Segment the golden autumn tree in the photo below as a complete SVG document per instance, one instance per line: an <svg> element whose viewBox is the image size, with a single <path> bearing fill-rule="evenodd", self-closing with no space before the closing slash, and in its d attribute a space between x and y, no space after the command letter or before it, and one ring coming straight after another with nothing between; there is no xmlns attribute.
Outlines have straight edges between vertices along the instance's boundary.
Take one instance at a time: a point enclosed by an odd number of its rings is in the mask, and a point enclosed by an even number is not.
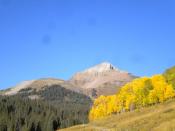
<svg viewBox="0 0 175 131"><path fill-rule="evenodd" d="M106 96L101 96L95 100L94 103L94 104L90 112L89 119L92 120L94 119L92 118L97 118L102 117L107 115L107 100Z"/></svg>
<svg viewBox="0 0 175 131"><path fill-rule="evenodd" d="M94 104L90 112L89 117L90 120L94 120L109 115L113 113L128 111L141 107L156 103L165 101L166 100L175 96L175 93L173 88L172 85L167 83L165 79L162 75L156 75L150 78L145 77L141 78L138 78L127 84L123 86L120 90L116 95L106 96L101 96L94 101Z"/></svg>
<svg viewBox="0 0 175 131"><path fill-rule="evenodd" d="M162 102L169 98L174 97L174 91L172 85L167 83L165 79L162 75L154 75L156 76L151 77L151 81L153 86L153 90L151 91L149 95L150 95L149 97L150 103L153 103Z"/></svg>
<svg viewBox="0 0 175 131"><path fill-rule="evenodd" d="M132 108L136 108L137 107L146 105L149 102L148 99L149 90L152 89L152 86L151 86L149 78L143 77L144 78L140 78L136 79L122 87L119 93L118 92L118 96L120 103L120 109L123 110L132 110Z"/></svg>
<svg viewBox="0 0 175 131"><path fill-rule="evenodd" d="M110 114L118 111L118 102L119 104L117 97L117 95L113 95L105 97L107 98L107 114L110 115Z"/></svg>

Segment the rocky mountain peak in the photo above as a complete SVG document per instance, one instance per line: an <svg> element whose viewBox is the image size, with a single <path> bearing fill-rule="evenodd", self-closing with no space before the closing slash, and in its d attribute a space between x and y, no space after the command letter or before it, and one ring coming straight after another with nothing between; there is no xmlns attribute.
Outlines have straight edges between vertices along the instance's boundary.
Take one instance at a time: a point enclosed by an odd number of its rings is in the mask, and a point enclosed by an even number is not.
<svg viewBox="0 0 175 131"><path fill-rule="evenodd" d="M118 69L111 64L112 63L106 62L102 62L104 63L99 64L84 71L81 73L102 73L104 72L115 71L113 70L118 71L120 70Z"/></svg>
<svg viewBox="0 0 175 131"><path fill-rule="evenodd" d="M97 65L89 68L83 71L77 73L68 81L75 86L80 88L89 96L93 98L97 97L101 95L107 95L116 93L119 89L120 87L136 78L136 77L129 73L125 71L119 69L112 65L112 64L108 62L104 62L102 63Z"/></svg>

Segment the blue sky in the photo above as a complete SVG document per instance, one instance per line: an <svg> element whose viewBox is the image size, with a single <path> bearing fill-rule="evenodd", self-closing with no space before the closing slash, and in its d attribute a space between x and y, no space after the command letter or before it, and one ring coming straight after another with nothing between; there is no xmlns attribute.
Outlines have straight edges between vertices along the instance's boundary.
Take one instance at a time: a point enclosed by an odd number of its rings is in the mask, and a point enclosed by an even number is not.
<svg viewBox="0 0 175 131"><path fill-rule="evenodd" d="M28 80L46 77L53 77L67 79L71 77L75 72L83 70L93 65L106 61L110 62L117 67L139 76L150 76L154 74L161 73L167 68L175 65L175 2L168 0L95 0L0 0L0 74L0 90L16 84L24 80Z"/></svg>

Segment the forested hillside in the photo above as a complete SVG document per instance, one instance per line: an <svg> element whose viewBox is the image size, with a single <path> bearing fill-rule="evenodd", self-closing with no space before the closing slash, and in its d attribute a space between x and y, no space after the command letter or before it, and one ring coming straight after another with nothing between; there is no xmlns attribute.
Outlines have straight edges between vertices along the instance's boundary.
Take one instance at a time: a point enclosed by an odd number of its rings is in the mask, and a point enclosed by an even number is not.
<svg viewBox="0 0 175 131"><path fill-rule="evenodd" d="M53 131L57 129L72 126L77 124L86 123L88 122L88 114L91 102L90 98L86 96L69 90L61 87L59 85L55 85L53 86L45 89L38 92L37 91L33 91L32 92L30 88L23 90L21 90L19 94L14 96L0 96L0 131ZM36 95L40 97L40 99L34 99L32 100L27 97L30 96L34 96Z"/></svg>

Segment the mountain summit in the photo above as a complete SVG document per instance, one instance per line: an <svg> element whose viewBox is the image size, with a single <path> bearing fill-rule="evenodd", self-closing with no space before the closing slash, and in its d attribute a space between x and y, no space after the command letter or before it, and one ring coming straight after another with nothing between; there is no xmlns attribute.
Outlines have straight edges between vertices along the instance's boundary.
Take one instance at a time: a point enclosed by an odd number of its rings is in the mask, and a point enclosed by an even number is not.
<svg viewBox="0 0 175 131"><path fill-rule="evenodd" d="M120 70L111 64L112 63L106 62L102 62L104 63L99 64L84 71L81 73L103 73L113 71L123 72L125 71Z"/></svg>
<svg viewBox="0 0 175 131"><path fill-rule="evenodd" d="M89 73L99 73L111 71L115 70L119 70L116 68L111 64L107 62L103 62L103 63L97 65L84 71L84 72Z"/></svg>
<svg viewBox="0 0 175 131"><path fill-rule="evenodd" d="M103 63L96 65L95 66L78 73L77 73L71 78L70 82L74 85L81 88L85 89L89 96L95 97L94 96L94 95L98 96L101 95L105 95L114 94L118 89L120 87L129 82L135 78L136 78L135 76L125 71L119 69L115 67L111 64L107 62L103 62Z"/></svg>

